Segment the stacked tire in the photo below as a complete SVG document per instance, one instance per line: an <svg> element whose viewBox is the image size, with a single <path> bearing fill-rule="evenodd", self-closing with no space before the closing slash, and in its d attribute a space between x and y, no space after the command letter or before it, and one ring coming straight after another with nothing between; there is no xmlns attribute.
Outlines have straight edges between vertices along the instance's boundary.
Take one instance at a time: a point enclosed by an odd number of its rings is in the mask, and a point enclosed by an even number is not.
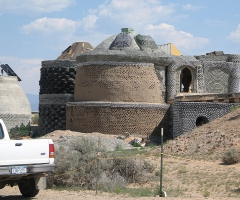
<svg viewBox="0 0 240 200"><path fill-rule="evenodd" d="M67 68L61 67L59 68L55 67L52 67L48 68L42 68L41 71L41 76L39 84L40 84L40 94L74 94L74 84L76 72L76 68L74 67Z"/></svg>
<svg viewBox="0 0 240 200"><path fill-rule="evenodd" d="M76 73L76 61L70 60L56 60L52 61L42 61L41 75L39 83L40 87L40 91L39 118L39 124L38 135L44 135L51 132L55 130L66 130L66 103L73 100L74 90L75 77Z"/></svg>

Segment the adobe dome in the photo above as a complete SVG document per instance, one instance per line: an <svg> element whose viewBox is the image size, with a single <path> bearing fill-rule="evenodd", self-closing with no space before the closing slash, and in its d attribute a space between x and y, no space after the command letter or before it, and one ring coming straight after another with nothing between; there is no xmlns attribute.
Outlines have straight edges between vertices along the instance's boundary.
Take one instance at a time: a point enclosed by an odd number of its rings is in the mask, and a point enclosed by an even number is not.
<svg viewBox="0 0 240 200"><path fill-rule="evenodd" d="M0 118L2 118L6 125L8 129L9 130L16 127L16 126L20 126L22 123L26 125L30 122L31 114L31 110L29 102L25 94L21 88L18 84L18 80L16 76L0 76L0 81L1 85L0 90L0 100L1 104L0 111Z"/></svg>

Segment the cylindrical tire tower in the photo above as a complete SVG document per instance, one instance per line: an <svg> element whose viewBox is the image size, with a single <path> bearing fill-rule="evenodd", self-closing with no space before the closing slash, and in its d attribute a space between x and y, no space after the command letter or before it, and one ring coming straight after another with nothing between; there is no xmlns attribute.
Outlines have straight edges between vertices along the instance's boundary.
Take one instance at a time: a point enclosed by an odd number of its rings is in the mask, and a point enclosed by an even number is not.
<svg viewBox="0 0 240 200"><path fill-rule="evenodd" d="M76 71L75 60L53 60L49 61L42 61L41 75L39 85L40 85L39 106L39 122L38 135L42 135L46 134L55 130L66 130L66 102L73 101L74 90L74 86Z"/></svg>

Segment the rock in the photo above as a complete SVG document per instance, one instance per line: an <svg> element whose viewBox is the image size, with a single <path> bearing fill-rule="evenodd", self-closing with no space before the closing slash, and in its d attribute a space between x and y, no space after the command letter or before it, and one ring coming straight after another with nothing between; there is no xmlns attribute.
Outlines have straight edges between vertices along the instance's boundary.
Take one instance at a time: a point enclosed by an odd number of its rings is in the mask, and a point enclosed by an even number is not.
<svg viewBox="0 0 240 200"><path fill-rule="evenodd" d="M124 138L124 142L125 142L129 144L130 142L134 140L134 137L129 137L125 139Z"/></svg>

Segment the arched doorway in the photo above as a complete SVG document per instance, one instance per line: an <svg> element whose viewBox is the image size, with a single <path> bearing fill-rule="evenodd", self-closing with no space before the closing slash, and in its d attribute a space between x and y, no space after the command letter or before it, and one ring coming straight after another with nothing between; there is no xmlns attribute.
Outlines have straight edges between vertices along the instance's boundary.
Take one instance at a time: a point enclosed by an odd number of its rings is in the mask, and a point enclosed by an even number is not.
<svg viewBox="0 0 240 200"><path fill-rule="evenodd" d="M200 116L202 117L198 117L196 121L196 125L197 127L207 123L210 121L206 118L208 117Z"/></svg>
<svg viewBox="0 0 240 200"><path fill-rule="evenodd" d="M192 74L189 68L187 67L186 67L181 71L180 78L180 92L191 92L192 76Z"/></svg>

